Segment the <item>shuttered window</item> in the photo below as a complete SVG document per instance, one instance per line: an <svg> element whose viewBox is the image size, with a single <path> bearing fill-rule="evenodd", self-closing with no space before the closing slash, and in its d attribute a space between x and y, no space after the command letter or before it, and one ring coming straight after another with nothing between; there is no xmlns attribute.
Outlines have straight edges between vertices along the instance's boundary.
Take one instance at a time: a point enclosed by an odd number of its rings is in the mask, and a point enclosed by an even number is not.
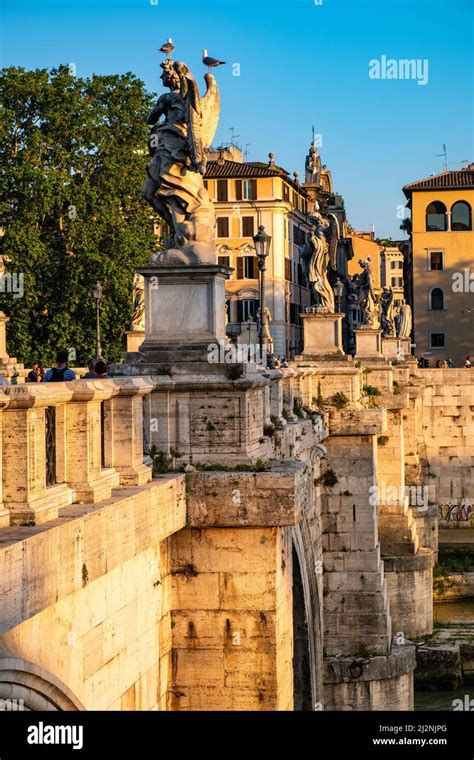
<svg viewBox="0 0 474 760"><path fill-rule="evenodd" d="M217 179L217 201L226 202L228 201L228 183L226 179Z"/></svg>
<svg viewBox="0 0 474 760"><path fill-rule="evenodd" d="M229 237L229 217L217 217L217 237L221 238L224 237Z"/></svg>
<svg viewBox="0 0 474 760"><path fill-rule="evenodd" d="M253 237L254 233L254 217L244 216L242 219L242 237Z"/></svg>

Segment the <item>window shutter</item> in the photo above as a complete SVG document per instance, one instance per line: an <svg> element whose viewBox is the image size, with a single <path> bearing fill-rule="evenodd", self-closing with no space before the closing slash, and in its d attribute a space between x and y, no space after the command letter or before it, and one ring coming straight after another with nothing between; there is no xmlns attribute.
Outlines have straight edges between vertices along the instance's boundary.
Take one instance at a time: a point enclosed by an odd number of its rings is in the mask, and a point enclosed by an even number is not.
<svg viewBox="0 0 474 760"><path fill-rule="evenodd" d="M258 263L258 259L256 255L252 257L253 267L253 272L252 274L254 279L258 279L259 277Z"/></svg>
<svg viewBox="0 0 474 760"><path fill-rule="evenodd" d="M238 300L236 304L237 308L237 322L243 322L243 302ZM237 261L241 261L240 259Z"/></svg>
<svg viewBox="0 0 474 760"><path fill-rule="evenodd" d="M256 200L257 198L257 180L253 178L250 182L250 199L252 200Z"/></svg>
<svg viewBox="0 0 474 760"><path fill-rule="evenodd" d="M237 260L237 279L244 279L243 270L244 261L243 257L238 257ZM240 321L242 320L237 320Z"/></svg>
<svg viewBox="0 0 474 760"><path fill-rule="evenodd" d="M235 180L235 192L236 200L242 200L242 180Z"/></svg>
<svg viewBox="0 0 474 760"><path fill-rule="evenodd" d="M217 201L224 202L228 202L228 184L226 179L217 179Z"/></svg>
<svg viewBox="0 0 474 760"><path fill-rule="evenodd" d="M254 217L247 217L243 216L242 219L242 233L243 237L253 237L254 233Z"/></svg>

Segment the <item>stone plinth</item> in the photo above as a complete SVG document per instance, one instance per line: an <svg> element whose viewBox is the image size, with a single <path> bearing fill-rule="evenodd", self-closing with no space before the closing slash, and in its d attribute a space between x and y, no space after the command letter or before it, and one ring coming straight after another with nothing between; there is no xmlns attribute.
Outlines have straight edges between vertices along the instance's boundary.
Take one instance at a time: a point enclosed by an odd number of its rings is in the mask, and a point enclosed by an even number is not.
<svg viewBox="0 0 474 760"><path fill-rule="evenodd" d="M356 358L382 358L381 331L378 329L364 328L354 330L356 337Z"/></svg>
<svg viewBox="0 0 474 760"><path fill-rule="evenodd" d="M399 358L401 350L401 340L396 337L382 337L382 353L385 358L390 359Z"/></svg>
<svg viewBox="0 0 474 760"><path fill-rule="evenodd" d="M144 340L145 336L145 330L131 330L126 332L126 340L127 352L138 352L140 347Z"/></svg>
<svg viewBox="0 0 474 760"><path fill-rule="evenodd" d="M338 313L303 313L299 315L303 321L304 327L304 343L303 356L338 357L344 355L342 344L342 320L345 315Z"/></svg>
<svg viewBox="0 0 474 760"><path fill-rule="evenodd" d="M145 339L140 348L140 354L161 353L165 359L167 353L174 358L178 352L182 353L193 348L206 346L219 341L226 342L225 310L225 282L232 270L230 268L214 265L184 266L151 266L137 270L144 276L146 321L145 328Z"/></svg>

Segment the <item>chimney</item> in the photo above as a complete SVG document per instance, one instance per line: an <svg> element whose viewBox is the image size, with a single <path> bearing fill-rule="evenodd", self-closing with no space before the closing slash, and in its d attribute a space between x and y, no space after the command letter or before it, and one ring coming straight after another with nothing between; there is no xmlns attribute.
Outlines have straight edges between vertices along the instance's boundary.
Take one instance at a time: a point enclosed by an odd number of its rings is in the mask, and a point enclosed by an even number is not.
<svg viewBox="0 0 474 760"><path fill-rule="evenodd" d="M275 153L271 152L268 154L269 160L269 166L275 166Z"/></svg>

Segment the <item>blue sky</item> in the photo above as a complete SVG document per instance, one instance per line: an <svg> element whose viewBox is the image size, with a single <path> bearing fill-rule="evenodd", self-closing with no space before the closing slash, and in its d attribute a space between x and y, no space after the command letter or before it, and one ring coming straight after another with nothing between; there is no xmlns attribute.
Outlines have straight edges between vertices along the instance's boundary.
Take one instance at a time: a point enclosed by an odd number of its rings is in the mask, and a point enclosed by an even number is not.
<svg viewBox="0 0 474 760"><path fill-rule="evenodd" d="M52 67L62 63L75 63L80 76L131 71L144 80L149 90L159 92L160 45L171 35L176 45L175 57L186 61L199 81L205 72L200 59L202 47L230 64L217 70L222 98L221 118L216 142L229 141L233 126L239 143L249 148L249 160L266 160L270 150L276 153L276 161L290 171L302 171L313 125L322 138L321 156L332 172L335 190L344 196L349 219L357 229L367 229L374 222L377 236L401 237L396 207L405 201L400 189L404 184L443 170L442 145L446 142L449 168L460 168L462 161L474 161L473 128L473 80L474 0L228 0L2 0L1 62L3 66ZM368 77L369 61L383 56L396 59L428 59L429 83L423 87L413 80L373 80ZM240 64L240 76L233 76L233 65Z"/></svg>

